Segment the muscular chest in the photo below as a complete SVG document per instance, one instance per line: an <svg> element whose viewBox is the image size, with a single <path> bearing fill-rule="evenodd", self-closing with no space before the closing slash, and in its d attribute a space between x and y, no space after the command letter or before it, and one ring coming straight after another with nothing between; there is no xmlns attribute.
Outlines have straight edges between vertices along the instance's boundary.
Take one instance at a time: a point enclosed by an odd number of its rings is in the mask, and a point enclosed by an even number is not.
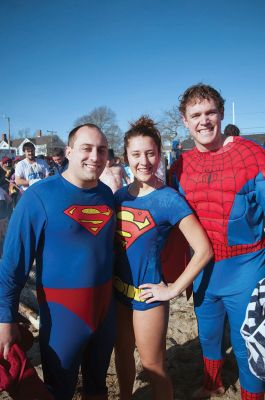
<svg viewBox="0 0 265 400"><path fill-rule="evenodd" d="M239 192L246 195L253 190L253 179L256 175L258 171L257 165L253 163L246 164L242 157L233 158L228 154L222 154L221 156L208 159L192 160L188 160L184 162L183 171L180 175L180 184L188 201L200 216L207 217L208 213L212 217L222 215L222 218L227 218L229 215L236 196Z"/></svg>

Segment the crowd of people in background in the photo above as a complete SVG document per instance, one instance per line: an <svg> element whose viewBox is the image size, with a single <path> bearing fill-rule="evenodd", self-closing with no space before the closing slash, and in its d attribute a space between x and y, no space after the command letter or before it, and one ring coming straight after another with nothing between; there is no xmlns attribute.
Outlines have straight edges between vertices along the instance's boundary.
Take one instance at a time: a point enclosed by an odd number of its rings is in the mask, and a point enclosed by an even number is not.
<svg viewBox="0 0 265 400"><path fill-rule="evenodd" d="M7 156L3 157L0 163L0 256L2 253L2 247L5 234L9 219L18 201L29 186L40 180L57 173L62 173L67 168L68 162L65 156L65 150L61 148L54 148L51 155L46 157L42 155L36 156L35 153L35 146L30 142L26 142L23 147L23 156L17 156L13 159Z"/></svg>

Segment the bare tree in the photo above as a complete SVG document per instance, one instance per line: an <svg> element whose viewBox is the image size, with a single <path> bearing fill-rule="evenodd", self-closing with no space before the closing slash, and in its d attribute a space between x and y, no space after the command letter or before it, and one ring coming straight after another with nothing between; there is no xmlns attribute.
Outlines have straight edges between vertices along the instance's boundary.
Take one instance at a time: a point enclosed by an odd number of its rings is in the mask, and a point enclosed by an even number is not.
<svg viewBox="0 0 265 400"><path fill-rule="evenodd" d="M28 128L21 128L23 129L19 129L17 134L19 138L25 138L30 136L30 129Z"/></svg>
<svg viewBox="0 0 265 400"><path fill-rule="evenodd" d="M171 109L164 111L161 121L159 122L159 126L162 137L164 141L168 141L172 142L173 139L177 136L179 127L182 123L180 114L178 110L178 107L174 105Z"/></svg>
<svg viewBox="0 0 265 400"><path fill-rule="evenodd" d="M92 123L97 125L107 137L109 143L109 147L114 149L115 152L119 152L121 145L122 139L122 134L116 120L116 115L114 111L109 108L105 106L101 106L93 109L90 113L79 118L75 121L74 125L76 126L87 123Z"/></svg>

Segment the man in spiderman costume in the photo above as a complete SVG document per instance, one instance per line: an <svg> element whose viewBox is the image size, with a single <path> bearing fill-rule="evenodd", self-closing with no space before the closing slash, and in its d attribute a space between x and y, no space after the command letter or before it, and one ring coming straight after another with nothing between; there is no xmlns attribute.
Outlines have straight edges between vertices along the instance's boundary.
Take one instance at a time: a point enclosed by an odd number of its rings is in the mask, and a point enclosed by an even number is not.
<svg viewBox="0 0 265 400"><path fill-rule="evenodd" d="M252 292L259 280L265 277L265 244L263 220L265 211L265 153L262 147L241 137L224 138L221 132L221 123L224 113L224 100L214 88L203 84L198 84L187 89L180 100L180 111L184 122L195 142L195 148L183 154L173 165L170 172L171 184L179 189L195 212L210 238L215 254L214 261L203 270L194 283L194 302L204 363L204 385L194 394L195 398L208 398L212 395L222 395L225 390L220 376L224 353L223 344L225 324L227 317L230 325L231 341L238 365L241 388L241 398L245 400L264 400L265 383L255 377L249 370L247 358L247 350L243 339L239 333Z"/></svg>
<svg viewBox="0 0 265 400"><path fill-rule="evenodd" d="M106 375L113 346L114 336L112 294L112 261L114 228L114 200L111 190L98 180L106 164L108 151L106 138L96 125L86 124L73 129L70 133L66 153L69 163L67 170L37 183L28 189L16 208L10 222L4 248L4 254L0 267L0 350L6 359L13 342L20 340L16 323L20 292L25 283L34 259L36 259L37 283L37 292L40 311L40 346L44 378L44 382L56 400L71 400L74 394L80 364L83 372L83 399L100 400L107 400Z"/></svg>

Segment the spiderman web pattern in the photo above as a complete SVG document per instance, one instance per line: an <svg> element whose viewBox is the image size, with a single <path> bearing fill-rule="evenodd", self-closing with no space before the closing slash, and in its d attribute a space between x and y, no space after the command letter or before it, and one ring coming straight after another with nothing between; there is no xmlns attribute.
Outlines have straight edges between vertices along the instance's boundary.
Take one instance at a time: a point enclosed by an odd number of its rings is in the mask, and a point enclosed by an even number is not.
<svg viewBox="0 0 265 400"><path fill-rule="evenodd" d="M259 145L240 138L238 140L227 145L217 152L211 152L201 153L194 149L191 151L183 154L182 162L177 164L175 172L179 178L181 187L183 188L187 200L198 216L207 233L213 245L216 261L234 256L256 251L265 247L265 239L262 239L255 243L251 244L242 244L229 246L228 241L228 223L231 211L236 195L243 187L247 183L252 180L262 171L264 176L265 164L265 152Z"/></svg>

